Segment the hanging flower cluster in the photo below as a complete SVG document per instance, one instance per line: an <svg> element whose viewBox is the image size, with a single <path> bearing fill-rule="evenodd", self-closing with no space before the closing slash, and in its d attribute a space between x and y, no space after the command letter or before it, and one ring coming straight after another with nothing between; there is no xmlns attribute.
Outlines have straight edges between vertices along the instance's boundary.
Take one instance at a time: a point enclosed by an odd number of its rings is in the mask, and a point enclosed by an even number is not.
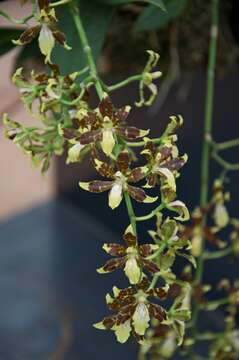
<svg viewBox="0 0 239 360"><path fill-rule="evenodd" d="M178 278L172 269L177 258L182 257L195 266L194 257L190 254L191 244L180 230L180 222L189 220L189 213L185 204L177 198L177 179L187 160L187 155L180 155L177 145L177 130L184 124L181 116L172 116L164 132L157 138L150 138L150 129L143 129L130 125L131 107L127 105L118 108L111 102L110 91L122 87L122 83L108 86L101 81L91 58L86 68L68 75L62 75L57 65L51 63L51 53L56 41L68 49L64 34L60 33L56 26L57 21L53 4L48 0L37 0L35 4L37 25L26 29L15 43L25 45L38 36L39 46L49 70L41 73L32 72L30 78L25 78L23 69L18 69L13 76L13 82L19 88L22 101L29 112L41 122L41 126L27 127L10 119L8 115L4 114L4 123L7 128L5 135L31 156L34 165L40 165L43 173L47 171L52 155L61 155L66 148L67 154L66 163L79 163L86 154L98 175L98 179L87 182L78 182L81 188L93 193L108 192L108 204L111 209L116 209L125 200L130 222L123 236L123 244L112 243L104 244L103 248L112 258L96 271L101 274L105 274L122 269L131 285L123 290L113 286L113 295L106 294L107 307L114 313L95 325L96 328L113 331L121 344L129 339L131 333L142 344L147 344L147 332L154 322L166 329L174 337L176 346L182 344L185 332L185 323L190 317L190 301L191 287L187 280ZM140 96L137 106L151 105L157 94L157 88L154 81L161 76L161 72L155 69L160 55L148 50L149 58L142 74L138 76ZM138 221L156 219L156 231L149 231L149 236L141 243L141 234L137 228ZM140 217L135 215L133 201L144 204L157 204L147 215ZM88 48L85 34L80 21L77 21L77 27L86 52ZM95 89L99 97L97 107L92 106L90 99L91 88ZM76 7L71 7L74 19L79 16ZM221 207L218 211L217 219L222 211L223 202L220 198ZM87 52L88 61L91 55ZM149 91L149 97L144 93Z"/></svg>

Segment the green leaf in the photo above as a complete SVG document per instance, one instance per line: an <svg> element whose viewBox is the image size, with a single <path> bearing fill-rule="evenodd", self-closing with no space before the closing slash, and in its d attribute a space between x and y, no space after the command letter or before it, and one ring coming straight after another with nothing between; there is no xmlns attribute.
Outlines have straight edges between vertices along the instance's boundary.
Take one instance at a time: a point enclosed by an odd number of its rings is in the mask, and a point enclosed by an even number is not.
<svg viewBox="0 0 239 360"><path fill-rule="evenodd" d="M78 0L82 21L96 62L100 54L103 45L110 21L114 12L114 8L108 5L104 5L92 0L87 1L83 0ZM68 51L58 45L54 50L53 55L53 61L59 65L62 72L66 74L80 69L86 66L86 60L72 16L67 7L59 16L59 26L66 36L68 45L72 47L72 50Z"/></svg>
<svg viewBox="0 0 239 360"><path fill-rule="evenodd" d="M0 55L2 55L10 50L16 46L12 43L12 40L17 39L20 35L22 32L21 30L4 28L1 28L0 31Z"/></svg>
<svg viewBox="0 0 239 360"><path fill-rule="evenodd" d="M148 3L153 5L159 8L164 11L166 11L166 8L163 0L96 0L99 2L106 4L115 6L117 5L121 5L135 2L138 1L136 2Z"/></svg>
<svg viewBox="0 0 239 360"><path fill-rule="evenodd" d="M135 25L135 30L139 31L148 30L153 30L162 28L167 25L172 20L178 17L183 11L187 4L188 0L167 0L166 5L166 7L167 11L163 13L159 11L152 5L146 8L140 16L137 21Z"/></svg>

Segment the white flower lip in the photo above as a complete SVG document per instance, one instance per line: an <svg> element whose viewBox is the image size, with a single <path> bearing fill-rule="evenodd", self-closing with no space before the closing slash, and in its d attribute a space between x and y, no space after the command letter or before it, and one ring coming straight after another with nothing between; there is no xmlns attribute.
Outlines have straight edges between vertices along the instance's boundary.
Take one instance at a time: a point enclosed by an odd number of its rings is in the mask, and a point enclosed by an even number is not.
<svg viewBox="0 0 239 360"><path fill-rule="evenodd" d="M109 205L112 209L116 209L114 208L118 207L122 200L123 185L122 182L118 181L116 181L112 187L109 193Z"/></svg>

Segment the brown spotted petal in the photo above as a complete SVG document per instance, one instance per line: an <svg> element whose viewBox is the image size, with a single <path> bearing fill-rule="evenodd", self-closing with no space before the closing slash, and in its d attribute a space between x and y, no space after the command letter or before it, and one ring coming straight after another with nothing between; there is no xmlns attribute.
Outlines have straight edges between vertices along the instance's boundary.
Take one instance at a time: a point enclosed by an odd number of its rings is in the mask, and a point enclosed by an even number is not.
<svg viewBox="0 0 239 360"><path fill-rule="evenodd" d="M164 146L159 150L160 154L160 161L163 161L167 159L172 153L172 147Z"/></svg>
<svg viewBox="0 0 239 360"><path fill-rule="evenodd" d="M99 126L100 128L101 123L100 119L95 112L91 111L91 112L89 111L83 119L84 119L86 124L89 125L94 128L94 130L98 128Z"/></svg>
<svg viewBox="0 0 239 360"><path fill-rule="evenodd" d="M98 273L102 274L111 272L119 269L123 267L126 261L126 259L124 256L123 258L119 258L113 259L108 260L104 266L98 269L97 270Z"/></svg>
<svg viewBox="0 0 239 360"><path fill-rule="evenodd" d="M124 256L126 255L126 251L125 247L115 243L108 243L110 244L105 244L103 245L103 249L109 254L112 256L116 256L119 257Z"/></svg>
<svg viewBox="0 0 239 360"><path fill-rule="evenodd" d="M100 140L102 139L102 134L100 130L94 130L83 133L78 139L82 145L86 145Z"/></svg>
<svg viewBox="0 0 239 360"><path fill-rule="evenodd" d="M135 183L143 179L147 176L148 171L148 167L146 166L141 166L143 167L138 167L133 169L130 173L130 174L127 178L128 182L132 182Z"/></svg>
<svg viewBox="0 0 239 360"><path fill-rule="evenodd" d="M161 300L165 300L167 297L168 293L162 288L154 288L153 290L153 294L154 296L159 298Z"/></svg>
<svg viewBox="0 0 239 360"><path fill-rule="evenodd" d="M79 182L79 186L83 189L89 191L89 192L98 193L104 192L110 190L113 185L113 181L108 181L94 180L96 181L86 182Z"/></svg>
<svg viewBox="0 0 239 360"><path fill-rule="evenodd" d="M40 31L41 27L42 26L38 25L27 29L23 32L18 40L14 40L13 42L18 45L22 45L29 44L33 39L37 37Z"/></svg>
<svg viewBox="0 0 239 360"><path fill-rule="evenodd" d="M55 31L52 31L52 33L55 39L60 45L65 46L66 46L66 38L65 34L57 30L53 30Z"/></svg>
<svg viewBox="0 0 239 360"><path fill-rule="evenodd" d="M124 174L128 171L131 161L130 155L128 151L126 150L124 150L120 152L117 158L117 166L120 172L122 172Z"/></svg>
<svg viewBox="0 0 239 360"><path fill-rule="evenodd" d="M152 261L142 258L141 257L140 261L146 270L154 274L155 273L159 272L159 269L157 265Z"/></svg>
<svg viewBox="0 0 239 360"><path fill-rule="evenodd" d="M103 325L104 325L106 329L111 329L115 324L117 320L118 319L114 316L110 316L103 319Z"/></svg>
<svg viewBox="0 0 239 360"><path fill-rule="evenodd" d="M150 255L156 251L159 247L158 245L154 244L143 244L145 245L140 245L139 248L139 253L142 257L146 257Z"/></svg>
<svg viewBox="0 0 239 360"><path fill-rule="evenodd" d="M187 157L183 156L183 157L176 158L169 161L165 162L163 166L164 166L170 170L173 171L177 171L183 167L187 160Z"/></svg>
<svg viewBox="0 0 239 360"><path fill-rule="evenodd" d="M147 181L146 185L142 186L145 188L152 188L156 186L157 184L157 175L155 174L151 174L147 177Z"/></svg>
<svg viewBox="0 0 239 360"><path fill-rule="evenodd" d="M38 0L37 3L38 1L38 5L40 9L40 10L49 8L50 4L51 1L49 0Z"/></svg>
<svg viewBox="0 0 239 360"><path fill-rule="evenodd" d="M123 137L128 140L134 140L140 138L141 138L148 135L149 131L150 130L141 130L135 127L131 126L118 126L116 129L119 135Z"/></svg>
<svg viewBox="0 0 239 360"><path fill-rule="evenodd" d="M100 112L103 117L108 116L110 118L112 118L113 114L113 105L109 97L107 96L105 96L101 101L99 105L99 110Z"/></svg>
<svg viewBox="0 0 239 360"><path fill-rule="evenodd" d="M143 189L133 186L129 185L128 184L127 189L129 194L132 198L138 202L142 202L149 203L153 202L157 200L157 197L153 198L147 195Z"/></svg>
<svg viewBox="0 0 239 360"><path fill-rule="evenodd" d="M136 285L136 287L138 290L142 290L147 293L148 291L148 287L149 289L150 284L149 280L145 277L144 277L139 284Z"/></svg>
<svg viewBox="0 0 239 360"><path fill-rule="evenodd" d="M95 168L101 176L109 178L113 178L114 176L115 170L114 172L114 167L107 163L102 161L95 157L95 158L92 159L93 164Z"/></svg>
<svg viewBox="0 0 239 360"><path fill-rule="evenodd" d="M207 240L212 244L220 248L224 248L226 245L226 243L221 240L217 235L213 233L209 227L205 227L204 229L204 233Z"/></svg>
<svg viewBox="0 0 239 360"><path fill-rule="evenodd" d="M138 202L143 202L146 198L147 196L144 190L140 188L129 185L128 186L128 191L130 196Z"/></svg>
<svg viewBox="0 0 239 360"><path fill-rule="evenodd" d="M130 111L130 106L126 106L124 107L123 107L114 111L113 119L112 119L114 124L123 123L124 123L128 116Z"/></svg>
<svg viewBox="0 0 239 360"><path fill-rule="evenodd" d="M149 306L148 305L150 315L155 318L161 322L166 319L166 312L162 306L150 303Z"/></svg>
<svg viewBox="0 0 239 360"><path fill-rule="evenodd" d="M134 305L135 301L135 297L134 296L137 292L135 288L131 287L125 289L119 290L119 292L115 298L111 298L111 301L107 303L108 308L111 310L122 310L123 307L130 305Z"/></svg>
<svg viewBox="0 0 239 360"><path fill-rule="evenodd" d="M134 235L132 227L130 224L129 226L126 230L123 236L123 238L126 243L128 247L136 247L137 243L137 238L135 234Z"/></svg>

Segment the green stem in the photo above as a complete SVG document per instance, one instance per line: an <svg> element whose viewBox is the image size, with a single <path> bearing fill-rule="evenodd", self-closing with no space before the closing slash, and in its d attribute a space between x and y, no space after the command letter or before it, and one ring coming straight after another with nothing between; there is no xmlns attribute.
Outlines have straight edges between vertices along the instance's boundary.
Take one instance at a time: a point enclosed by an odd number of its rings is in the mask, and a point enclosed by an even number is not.
<svg viewBox="0 0 239 360"><path fill-rule="evenodd" d="M126 145L130 147L141 147L145 146L145 141L140 141L138 142L126 142ZM162 137L158 138L152 139L150 139L150 142L153 142L154 144L158 144L162 141Z"/></svg>
<svg viewBox="0 0 239 360"><path fill-rule="evenodd" d="M212 158L224 169L228 171L238 171L239 169L239 163L234 164L230 163L222 158L221 156L217 154L218 153L214 151L212 154Z"/></svg>
<svg viewBox="0 0 239 360"><path fill-rule="evenodd" d="M149 292L151 290L155 288L153 287L155 287L160 276L160 273L155 273L148 289Z"/></svg>
<svg viewBox="0 0 239 360"><path fill-rule="evenodd" d="M124 193L124 197L127 209L131 224L135 234L137 235L137 230L136 219L133 207L130 196L129 196L128 192L125 191Z"/></svg>
<svg viewBox="0 0 239 360"><path fill-rule="evenodd" d="M211 252L204 252L203 256L204 260L212 260L221 258L231 254L233 251L232 247L228 247L228 248L222 250L216 251L209 253Z"/></svg>
<svg viewBox="0 0 239 360"><path fill-rule="evenodd" d="M239 138L235 138L237 139L234 139L227 141L219 143L217 143L217 150L220 151L228 149L234 147L239 146Z"/></svg>
<svg viewBox="0 0 239 360"><path fill-rule="evenodd" d="M71 2L73 0L61 0L54 2L50 4L50 7L55 7L67 4Z"/></svg>
<svg viewBox="0 0 239 360"><path fill-rule="evenodd" d="M135 220L139 222L140 221L145 221L150 219L155 216L156 216L157 213L164 208L165 208L165 206L163 203L161 204L148 214L144 216L138 217L135 218Z"/></svg>
<svg viewBox="0 0 239 360"><path fill-rule="evenodd" d="M132 82L141 80L142 76L142 74L137 74L139 75L134 75L116 84L110 86L104 85L105 89L109 92L111 92L126 86L130 83Z"/></svg>
<svg viewBox="0 0 239 360"><path fill-rule="evenodd" d="M165 243L162 243L158 250L151 255L147 257L147 260L152 260L160 255L164 250L167 246L168 245L164 242Z"/></svg>
<svg viewBox="0 0 239 360"><path fill-rule="evenodd" d="M31 19L35 16L34 15L32 12L31 14L27 16L22 18L23 19L18 19L15 17L8 14L1 10L0 12L0 16L4 17L5 18L9 21L15 24L20 24L18 25L25 24Z"/></svg>
<svg viewBox="0 0 239 360"><path fill-rule="evenodd" d="M220 338L218 337L222 337L226 335L223 333L201 333L203 334L198 334L196 338L199 341L210 341Z"/></svg>
<svg viewBox="0 0 239 360"><path fill-rule="evenodd" d="M211 0L211 16L212 20L211 29L211 33L209 47L209 57L207 75L207 83L206 98L205 111L204 132L204 136L202 152L201 169L201 181L200 204L201 206L205 206L208 201L209 177L210 148L210 142L212 130L213 113L214 93L214 88L215 70L216 64L217 46L218 34L219 12L219 0ZM196 284L198 284L202 281L204 266L204 259L201 255L198 260L196 275L195 280ZM194 327L193 331L196 335L196 330L199 313L199 308L197 304L195 304L192 321L193 321ZM203 239L202 249L202 253L204 252L205 244L205 239ZM206 216L203 221L206 222Z"/></svg>
<svg viewBox="0 0 239 360"><path fill-rule="evenodd" d="M80 11L78 7L73 5L74 4L70 4L70 9L77 29L79 37L81 41L86 58L89 66L91 75L95 82L95 85L97 93L100 99L102 99L104 94L102 86L100 80L99 81L96 65L93 58L92 50L89 44L83 25L80 15Z"/></svg>

